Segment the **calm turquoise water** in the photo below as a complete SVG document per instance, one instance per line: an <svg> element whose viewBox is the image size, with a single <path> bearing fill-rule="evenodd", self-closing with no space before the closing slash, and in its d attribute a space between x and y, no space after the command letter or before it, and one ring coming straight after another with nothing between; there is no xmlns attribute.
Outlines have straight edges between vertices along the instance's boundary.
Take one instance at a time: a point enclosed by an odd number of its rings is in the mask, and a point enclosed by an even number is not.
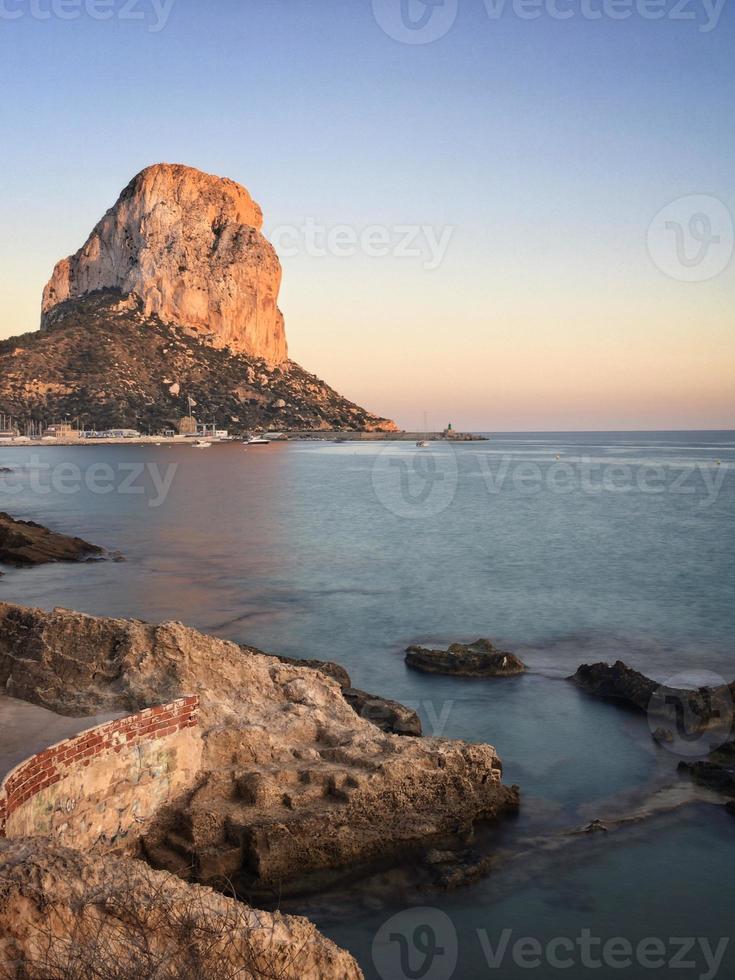
<svg viewBox="0 0 735 980"><path fill-rule="evenodd" d="M201 453L185 447L0 448L0 464L16 471L0 480L0 508L123 552L126 562L10 571L0 582L0 598L47 607L62 605L98 614L184 620L193 626L279 653L339 660L349 668L355 684L417 706L430 733L494 743L504 759L507 780L521 784L524 802L521 818L503 832L503 844L518 849L541 834L544 858L531 846L529 865L539 876L519 883L509 868L454 896L403 894L402 903L435 906L451 914L462 954L453 976L608 976L589 966L489 969L471 938L478 929L508 922L518 936L576 936L575 922L604 936L699 935L700 930L732 928L733 886L723 873L735 860L735 821L711 806L687 807L610 835L606 842L574 839L553 861L546 852L557 836L596 817L608 820L650 808L658 790L677 783L675 757L652 743L645 720L585 697L564 680L582 662L621 658L663 681L692 666L734 678L735 433L578 434L497 436L488 442L417 450L412 444L285 444L253 449L224 445ZM468 640L487 635L523 657L531 669L526 677L489 683L426 677L406 670L401 653L409 642ZM377 977L370 947L379 924L396 911L395 897L370 891L372 906L342 915L328 902L310 909L326 932L356 951L366 971ZM657 972L639 964L613 973L637 977ZM707 970L670 968L676 977L700 976ZM168 474L173 479L167 496L156 489ZM401 966L377 966L402 980Z"/></svg>

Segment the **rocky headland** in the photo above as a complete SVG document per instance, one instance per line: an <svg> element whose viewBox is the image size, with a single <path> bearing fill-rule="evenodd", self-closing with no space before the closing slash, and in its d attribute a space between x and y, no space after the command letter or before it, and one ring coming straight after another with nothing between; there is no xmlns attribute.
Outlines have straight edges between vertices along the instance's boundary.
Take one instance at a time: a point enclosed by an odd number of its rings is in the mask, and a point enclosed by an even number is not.
<svg viewBox="0 0 735 980"><path fill-rule="evenodd" d="M261 358L273 366L287 360L287 345L283 317L277 305L281 281L281 266L274 249L262 234L263 214L246 189L237 183L181 165L160 164L146 168L130 182L91 233L85 244L73 255L58 262L44 290L42 304L42 330L56 322L60 306L106 289L141 299L143 315L185 328L215 346Z"/></svg>
<svg viewBox="0 0 735 980"><path fill-rule="evenodd" d="M500 651L488 639L480 639L470 644L453 643L445 650L431 649L417 644L406 649L405 663L411 668L422 672L453 676L483 678L517 676L527 669L520 659L511 653Z"/></svg>
<svg viewBox="0 0 735 980"><path fill-rule="evenodd" d="M131 181L77 253L58 262L43 294L41 330L0 342L0 410L23 423L76 418L88 429L129 428L160 431L175 427L192 406L197 417L238 433L254 428L351 431L395 430L395 424L355 405L289 359L283 318L277 304L282 272L277 255L262 234L262 212L245 189L234 182L179 165L160 164L148 168Z"/></svg>

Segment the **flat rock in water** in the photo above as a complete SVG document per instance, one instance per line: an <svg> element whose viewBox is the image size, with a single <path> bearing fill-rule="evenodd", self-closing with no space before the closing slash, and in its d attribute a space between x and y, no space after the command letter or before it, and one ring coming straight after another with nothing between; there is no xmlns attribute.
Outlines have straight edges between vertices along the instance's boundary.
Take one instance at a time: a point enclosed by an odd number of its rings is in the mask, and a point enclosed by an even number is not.
<svg viewBox="0 0 735 980"><path fill-rule="evenodd" d="M415 645L407 648L405 661L408 666L424 672L467 677L493 677L514 676L522 673L527 669L522 661L513 654L500 651L488 639L480 639L470 644L453 643L445 650L435 650Z"/></svg>
<svg viewBox="0 0 735 980"><path fill-rule="evenodd" d="M78 538L56 533L36 523L15 520L7 514L0 512L0 562L18 566L35 565L58 561L79 561L89 558L98 557L103 554L103 549Z"/></svg>

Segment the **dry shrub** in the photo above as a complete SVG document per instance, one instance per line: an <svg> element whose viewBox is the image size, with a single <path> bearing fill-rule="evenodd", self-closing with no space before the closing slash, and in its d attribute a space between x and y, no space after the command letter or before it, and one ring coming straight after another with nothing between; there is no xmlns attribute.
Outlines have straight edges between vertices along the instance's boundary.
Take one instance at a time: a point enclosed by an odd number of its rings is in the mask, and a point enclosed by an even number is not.
<svg viewBox="0 0 735 980"><path fill-rule="evenodd" d="M22 929L13 928L14 940L0 938L0 979L5 980L211 980L280 980L302 977L308 970L307 941L297 939L281 917L258 912L199 886L189 886L157 873L138 862L119 862L114 869L122 875L102 883L79 882L72 896L58 902L42 887L24 886L19 896L15 883L0 881L0 904L13 890L16 921L22 913Z"/></svg>

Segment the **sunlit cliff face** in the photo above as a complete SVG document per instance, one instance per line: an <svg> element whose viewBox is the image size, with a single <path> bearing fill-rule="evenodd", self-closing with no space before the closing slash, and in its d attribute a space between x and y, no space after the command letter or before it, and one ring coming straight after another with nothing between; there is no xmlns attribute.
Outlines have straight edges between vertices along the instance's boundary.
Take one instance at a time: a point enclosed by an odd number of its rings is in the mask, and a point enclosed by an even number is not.
<svg viewBox="0 0 735 980"><path fill-rule="evenodd" d="M142 300L147 314L194 330L213 345L263 358L272 365L288 358L283 316L277 306L282 271L275 251L261 233L263 213L244 188L232 181L179 165L158 164L143 171L125 188L115 205L103 217L79 252L57 264L43 295L43 326L57 304L106 288L118 289L125 295L133 294Z"/></svg>

